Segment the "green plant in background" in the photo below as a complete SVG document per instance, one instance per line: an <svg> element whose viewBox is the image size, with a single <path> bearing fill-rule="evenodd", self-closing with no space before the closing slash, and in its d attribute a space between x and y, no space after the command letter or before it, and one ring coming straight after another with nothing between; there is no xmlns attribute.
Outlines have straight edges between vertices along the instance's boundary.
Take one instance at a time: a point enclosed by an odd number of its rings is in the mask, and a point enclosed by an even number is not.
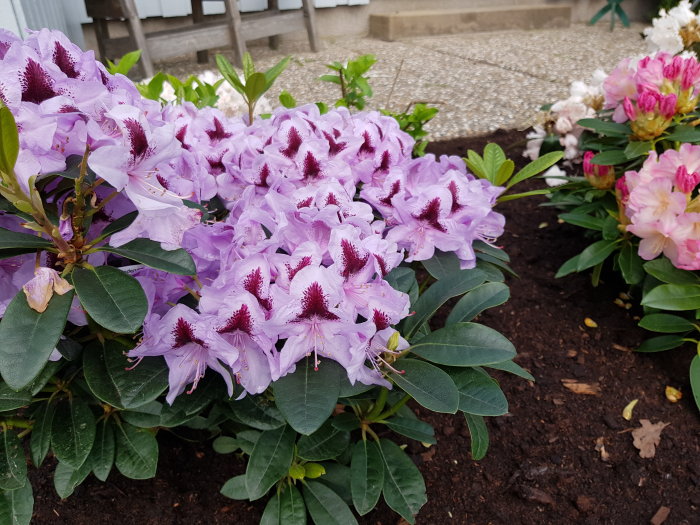
<svg viewBox="0 0 700 525"><path fill-rule="evenodd" d="M223 78L212 84L205 82L193 74L184 81L183 81L172 75L160 72L147 82L136 84L142 96L165 103L172 102L179 104L186 102L192 102L198 109L207 106L215 107L219 98L216 92L220 85L224 82ZM174 100L164 100L163 94L166 83L171 85L174 95Z"/></svg>
<svg viewBox="0 0 700 525"><path fill-rule="evenodd" d="M610 13L610 31L614 30L615 23L615 19L619 18L624 27L629 27L630 24L628 16L623 9L621 5L623 0L607 0L607 4L600 9L589 21L589 25L593 25L599 21L605 14Z"/></svg>
<svg viewBox="0 0 700 525"><path fill-rule="evenodd" d="M339 62L334 62L325 66L337 73L320 76L320 80L336 84L340 86L341 92L341 98L335 102L335 107L341 107L356 108L360 110L364 109L366 102L366 98L371 97L373 93L372 89L365 75L376 61L376 57L370 53L359 57L354 60L349 60L345 65Z"/></svg>
<svg viewBox="0 0 700 525"><path fill-rule="evenodd" d="M219 70L224 78L236 91L242 95L248 107L248 121L249 125L253 122L255 106L263 94L268 91L276 79L285 69L291 57L287 56L266 71L262 72L256 71L254 63L250 54L246 52L243 57L243 79L241 79L230 62L222 55L216 55L216 62Z"/></svg>
<svg viewBox="0 0 700 525"><path fill-rule="evenodd" d="M120 74L127 75L130 71L137 63L141 55L141 50L135 50L124 55L115 63L107 59L107 69L110 74Z"/></svg>
<svg viewBox="0 0 700 525"><path fill-rule="evenodd" d="M415 139L416 143L413 150L414 156L423 156L425 153L425 149L428 144L428 140L422 140L427 136L428 132L424 130L424 126L437 115L439 111L437 108L428 106L424 103L411 103L403 113L396 113L385 110L379 110L385 115L395 118L399 124L401 130L407 133ZM409 113L412 105L414 110Z"/></svg>

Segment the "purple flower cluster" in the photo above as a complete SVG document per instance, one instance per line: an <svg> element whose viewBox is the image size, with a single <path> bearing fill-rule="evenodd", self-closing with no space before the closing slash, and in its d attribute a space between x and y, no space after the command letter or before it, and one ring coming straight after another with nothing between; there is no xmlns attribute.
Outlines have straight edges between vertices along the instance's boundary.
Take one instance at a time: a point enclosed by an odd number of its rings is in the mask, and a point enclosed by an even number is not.
<svg viewBox="0 0 700 525"><path fill-rule="evenodd" d="M436 250L457 253L463 269L475 266L474 239L491 242L503 232L504 218L491 209L502 190L467 173L464 162L457 157L411 159L413 140L400 130L395 120L375 112L352 114L343 107L322 115L315 105L275 112L270 119L258 119L248 126L241 118L228 118L212 107L199 110L190 104L163 107L141 98L126 77L109 75L90 53L83 53L59 33L43 30L23 41L0 32L0 97L16 117L20 128L21 150L16 172L27 184L31 176L64 170L67 156L89 152L88 165L104 183L98 190L98 197L112 199L104 211L102 225L136 209L138 217L130 227L111 236L109 243L116 246L141 236L160 242L164 248L184 247L196 262L197 278L178 276L143 267L133 271L150 300L141 343L129 353L131 357L164 356L170 371L169 403L190 385L194 389L208 367L222 375L232 394L234 380L248 393L261 393L275 380L293 371L298 361L309 355L319 367L323 358L335 360L346 369L350 382L389 385L383 376L384 357L409 346L391 327L409 314L409 297L391 287L384 277L400 263L430 259ZM11 278L15 291L26 282L26 272L10 258L0 269ZM185 201L226 208L215 213L223 220L203 223L198 209ZM187 293L200 300L194 309L180 302ZM14 219L0 216L3 227ZM91 264L105 264L92 255Z"/></svg>

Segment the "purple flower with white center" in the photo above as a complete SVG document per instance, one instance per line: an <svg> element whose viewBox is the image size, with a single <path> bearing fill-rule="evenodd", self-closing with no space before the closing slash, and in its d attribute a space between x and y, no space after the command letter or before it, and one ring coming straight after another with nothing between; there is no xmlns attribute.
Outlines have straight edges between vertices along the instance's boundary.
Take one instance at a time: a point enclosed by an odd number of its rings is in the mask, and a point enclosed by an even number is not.
<svg viewBox="0 0 700 525"><path fill-rule="evenodd" d="M220 374L227 385L229 397L233 395L232 374L239 372L238 351L217 332L219 318L202 315L181 304L177 304L161 318L156 315L150 316L144 324L144 337L141 343L128 353L129 357L140 359L147 356L163 356L169 369L169 390L165 400L170 404L191 384L191 388L186 393L192 393L208 368Z"/></svg>

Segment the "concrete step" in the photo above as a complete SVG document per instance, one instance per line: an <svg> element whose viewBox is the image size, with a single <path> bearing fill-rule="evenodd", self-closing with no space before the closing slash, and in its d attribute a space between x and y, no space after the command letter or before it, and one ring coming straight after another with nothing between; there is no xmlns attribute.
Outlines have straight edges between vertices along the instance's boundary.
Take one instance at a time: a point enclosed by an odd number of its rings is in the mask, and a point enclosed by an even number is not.
<svg viewBox="0 0 700 525"><path fill-rule="evenodd" d="M408 37L469 32L523 29L561 28L570 26L572 8L570 4L535 4L533 5L522 5L491 7L405 11L370 15L370 36L384 40L391 41Z"/></svg>

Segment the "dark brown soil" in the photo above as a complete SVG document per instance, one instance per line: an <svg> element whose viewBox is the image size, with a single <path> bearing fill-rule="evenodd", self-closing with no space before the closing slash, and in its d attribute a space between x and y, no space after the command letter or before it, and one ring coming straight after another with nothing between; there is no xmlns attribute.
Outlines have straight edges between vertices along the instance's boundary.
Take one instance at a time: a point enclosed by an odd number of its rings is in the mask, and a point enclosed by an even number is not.
<svg viewBox="0 0 700 525"><path fill-rule="evenodd" d="M537 377L535 384L503 373L498 377L511 405L509 415L488 420L491 444L487 457L476 463L469 458L470 438L462 416L423 416L436 426L438 445L427 449L413 442L408 446L426 479L429 500L416 519L418 524L636 524L648 523L662 506L671 510L666 524L700 524L700 415L694 405L687 375L693 347L652 355L641 355L630 352L646 335L635 323L635 311L619 307L612 302L627 289L612 275L605 277L600 287L593 289L586 274L554 280L556 268L587 245L579 229L558 223L555 210L538 206L545 198L529 198L504 204L501 210L507 216L506 233L499 242L511 256L520 279L510 279L512 299L503 306L485 313L480 321L501 331L514 342L519 352L518 362ZM189 443L162 432L158 478L144 481L130 481L113 472L104 484L91 477L68 499L62 502L55 493L49 469L44 468L31 474L36 499L34 523L70 525L212 523L257 524L265 503L234 502L217 493L228 477L245 472L242 460L215 454L208 443ZM523 140L523 133L500 131L490 136L432 144L429 151L464 155L468 148L480 151L488 139L507 147ZM639 425L639 418L667 422L654 458L642 459L632 444L631 430ZM395 525L401 520L386 508L382 507L362 519L363 524ZM562 385L565 378L600 387L600 395L575 394ZM675 405L664 397L664 388L671 384L686 395ZM629 423L620 416L625 405L635 397L640 400ZM521 142L508 151L509 156L520 163ZM598 322L597 329L584 326L586 316Z"/></svg>

